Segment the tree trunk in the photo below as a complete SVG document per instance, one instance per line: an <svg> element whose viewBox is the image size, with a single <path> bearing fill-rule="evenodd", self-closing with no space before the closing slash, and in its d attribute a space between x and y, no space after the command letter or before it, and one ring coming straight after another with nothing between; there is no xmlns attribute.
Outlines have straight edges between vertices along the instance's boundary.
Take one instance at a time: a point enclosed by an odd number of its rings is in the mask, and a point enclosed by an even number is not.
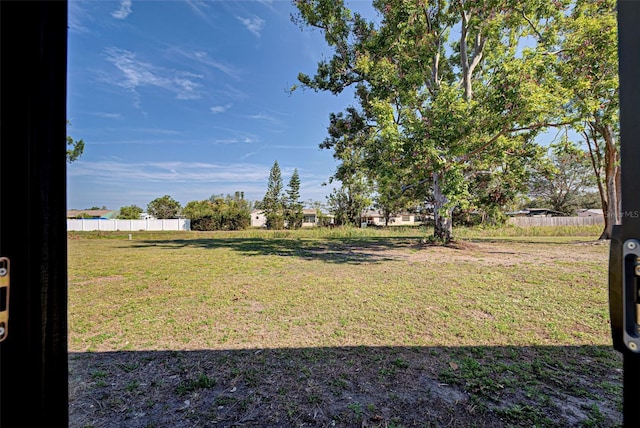
<svg viewBox="0 0 640 428"><path fill-rule="evenodd" d="M605 143L605 177L606 205L602 208L605 208L604 215L605 224L604 229L599 239L604 240L611 239L613 226L621 223L620 177L619 156L613 135L613 131L609 125L595 127L603 138Z"/></svg>
<svg viewBox="0 0 640 428"><path fill-rule="evenodd" d="M436 172L432 174L433 178L434 198L434 237L439 241L446 243L450 243L452 236L452 209L447 209L447 213L446 217L441 214L443 209L448 201L447 197L442 192L440 186L440 174Z"/></svg>

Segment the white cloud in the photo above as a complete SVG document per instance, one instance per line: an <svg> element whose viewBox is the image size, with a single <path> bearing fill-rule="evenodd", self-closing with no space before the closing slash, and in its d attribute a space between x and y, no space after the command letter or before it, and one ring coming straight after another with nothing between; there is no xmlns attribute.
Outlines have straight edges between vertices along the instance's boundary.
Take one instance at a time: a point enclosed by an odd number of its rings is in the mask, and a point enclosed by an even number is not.
<svg viewBox="0 0 640 428"><path fill-rule="evenodd" d="M268 147L272 149L299 150L307 150L311 149L315 150L319 150L319 146L317 145L271 145Z"/></svg>
<svg viewBox="0 0 640 428"><path fill-rule="evenodd" d="M202 86L200 83L196 82L196 79L201 79L202 76L187 72L177 72L173 79L177 87L176 95L178 99L197 99L201 97L201 94L199 90Z"/></svg>
<svg viewBox="0 0 640 428"><path fill-rule="evenodd" d="M151 146L168 145L176 146L182 143L182 141L173 139L157 139L153 140L145 139L133 139L111 140L95 140L91 139L90 144L93 146L124 145L128 146L137 145L149 145Z"/></svg>
<svg viewBox="0 0 640 428"><path fill-rule="evenodd" d="M273 116L266 113L260 113L252 115L249 115L248 118L267 122L273 125L283 125L283 121Z"/></svg>
<svg viewBox="0 0 640 428"><path fill-rule="evenodd" d="M186 4L192 9L192 11L209 23L209 5L207 5L205 1L201 0L186 0Z"/></svg>
<svg viewBox="0 0 640 428"><path fill-rule="evenodd" d="M247 153L240 157L241 160L243 160L247 158L255 155L259 153L259 151L254 151L256 152L251 152Z"/></svg>
<svg viewBox="0 0 640 428"><path fill-rule="evenodd" d="M167 181L192 184L222 182L262 182L269 174L269 167L263 165L242 163L232 164L215 164L199 162L178 162L174 161L162 162L144 162L138 163L108 160L93 162L85 161L81 164L75 165L69 174L76 177L90 176L101 181L116 182L124 182L141 181L154 182Z"/></svg>
<svg viewBox="0 0 640 428"><path fill-rule="evenodd" d="M199 61L201 63L209 67L215 68L228 76L236 80L240 80L239 76L240 72L232 66L223 63L210 57L207 53L202 51L188 52L180 50L177 50L179 53L187 58Z"/></svg>
<svg viewBox="0 0 640 428"><path fill-rule="evenodd" d="M210 107L211 112L215 114L222 113L228 110L231 106L231 104L226 104L228 105L219 105Z"/></svg>
<svg viewBox="0 0 640 428"><path fill-rule="evenodd" d="M119 9L115 11L111 14L114 18L119 19L126 19L132 12L132 1L130 0L121 0Z"/></svg>
<svg viewBox="0 0 640 428"><path fill-rule="evenodd" d="M243 136L241 137L235 137L223 139L217 139L213 141L211 141L215 144L242 144L240 143L249 144L259 142L259 140L250 136Z"/></svg>
<svg viewBox="0 0 640 428"><path fill-rule="evenodd" d="M76 1L69 1L68 4L68 24L69 28L72 32L83 33L90 33L89 28L83 23L87 21L93 22L93 18L82 6L80 2Z"/></svg>
<svg viewBox="0 0 640 428"><path fill-rule="evenodd" d="M103 118L112 119L121 119L122 117L123 116L119 113L99 112L93 112L92 115Z"/></svg>
<svg viewBox="0 0 640 428"><path fill-rule="evenodd" d="M246 28L257 37L260 37L260 33L265 25L265 21L257 16L251 18L247 18L237 17L238 20L241 21Z"/></svg>
<svg viewBox="0 0 640 428"><path fill-rule="evenodd" d="M273 6L273 1L271 0L257 0L257 2L266 7L273 12L277 11L276 10Z"/></svg>
<svg viewBox="0 0 640 428"><path fill-rule="evenodd" d="M166 194L180 202L183 206L190 201L207 199L213 194L232 194L236 191L243 191L248 200L262 199L271 166L249 163L219 164L195 162L128 162L117 159L101 161L92 162L85 160L72 164L68 170L70 181L68 207L84 208L95 205L105 205L112 209L135 204L141 207L146 207L148 203L156 198ZM96 186L100 188L100 192L95 191Z"/></svg>
<svg viewBox="0 0 640 428"><path fill-rule="evenodd" d="M263 113L257 113L259 114L251 115L250 114L249 118L259 120L273 121L277 120L273 117L267 114Z"/></svg>
<svg viewBox="0 0 640 428"><path fill-rule="evenodd" d="M168 129L150 128L118 128L119 131L127 131L132 137L124 139L108 140L91 139L91 145L124 145L128 146L137 145L170 145L174 146L197 145L208 144L206 145L219 144L231 145L234 144L251 144L261 142L258 138L253 135L241 132L237 132L232 130L228 131L237 135L226 138L202 139L194 140L184 136L182 132ZM117 129L108 128L101 128L100 133L115 131ZM140 134L140 138L135 138L136 134ZM150 139L148 135L154 136Z"/></svg>
<svg viewBox="0 0 640 428"><path fill-rule="evenodd" d="M261 121L265 122L270 129L268 130L275 132L282 132L286 127L285 123L280 119L269 114L261 112L257 114L246 116L250 119Z"/></svg>
<svg viewBox="0 0 640 428"><path fill-rule="evenodd" d="M175 94L176 98L185 100L192 99L196 99L201 97L200 88L203 86L197 81L203 77L190 72L176 70L172 70L155 66L147 62L139 60L135 54L127 50L116 48L110 48L106 50L107 56L107 60L120 70L121 74L120 78L110 82L120 86L132 92L136 97L138 105L140 101L140 96L137 90L140 87L156 87L164 89Z"/></svg>
<svg viewBox="0 0 640 428"><path fill-rule="evenodd" d="M241 101L242 100L246 100L250 96L241 90L231 86L227 84L222 88L215 91L218 95L231 98L232 99Z"/></svg>

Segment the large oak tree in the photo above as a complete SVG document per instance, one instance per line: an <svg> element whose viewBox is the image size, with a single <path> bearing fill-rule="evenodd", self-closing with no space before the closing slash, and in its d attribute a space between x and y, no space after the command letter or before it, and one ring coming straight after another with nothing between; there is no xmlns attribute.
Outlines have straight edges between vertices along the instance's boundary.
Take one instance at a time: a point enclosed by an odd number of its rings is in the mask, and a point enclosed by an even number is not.
<svg viewBox="0 0 640 428"><path fill-rule="evenodd" d="M301 25L320 29L333 52L331 58L319 62L315 75L299 74L299 80L304 87L339 94L349 87L355 87L356 104L347 115L367 124L358 138L352 138L348 125L343 138L333 137L334 146L324 143L326 147L353 146L362 152L361 165L373 181L398 182L399 194L407 190L422 192L432 202L435 219L434 236L445 242L452 238L452 212L455 207L466 207L475 202L468 186L478 174L522 175L511 181L524 188L527 169L521 167L525 158L533 159L541 153L533 141L537 133L548 127L567 122L563 110L557 107L566 103L567 94L553 74L552 63L558 59L534 39L540 27L560 19L565 10L563 2L494 0L468 1L375 0L373 4L380 16L379 23L368 22L360 15L349 10L342 1L324 0L300 0L295 2L299 12L295 18Z"/></svg>

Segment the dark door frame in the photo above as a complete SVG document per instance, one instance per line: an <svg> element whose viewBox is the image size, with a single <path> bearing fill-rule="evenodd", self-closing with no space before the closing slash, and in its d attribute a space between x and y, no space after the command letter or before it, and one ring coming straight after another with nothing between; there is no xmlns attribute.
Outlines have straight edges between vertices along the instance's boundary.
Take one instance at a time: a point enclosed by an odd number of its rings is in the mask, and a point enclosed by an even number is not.
<svg viewBox="0 0 640 428"><path fill-rule="evenodd" d="M0 311L8 311L6 335L0 343L0 427L5 428L47 425L57 427L68 426L67 283L66 209L66 115L67 61L67 0L25 1L10 0L0 2L1 103L0 116L0 256L9 259L9 293L3 292L0 298Z"/></svg>
<svg viewBox="0 0 640 428"><path fill-rule="evenodd" d="M44 420L50 426L68 426L67 269L66 204L66 142L67 16L68 4L66 0L32 2L7 0L0 2L1 101L0 116L0 256L10 260L10 293L0 294L0 312L8 312L6 337L0 343L0 426L7 428L18 426L38 426ZM640 169L635 164L640 161L640 80L637 76L640 63L640 1L618 0L622 196L623 218L616 240L612 242L612 255L616 252L614 245L629 239L640 239L640 195L636 193L640 177ZM624 354L624 426L640 426L640 412L634 400L640 379L640 354L629 352L620 341L617 308L622 288L614 284L619 274L610 270L610 288L613 346Z"/></svg>
<svg viewBox="0 0 640 428"><path fill-rule="evenodd" d="M632 0L618 0L617 7L619 69L620 130L621 187L622 223L614 227L610 247L609 274L609 298L612 339L614 348L622 353L623 361L623 427L628 428L640 427L640 408L637 404L640 383L640 354L637 343L633 338L638 336L638 315L640 299L638 286L640 279L634 275L633 258L630 248L636 248L640 235L640 194L638 188L640 181L640 119L640 80L637 75L640 68L640 2Z"/></svg>

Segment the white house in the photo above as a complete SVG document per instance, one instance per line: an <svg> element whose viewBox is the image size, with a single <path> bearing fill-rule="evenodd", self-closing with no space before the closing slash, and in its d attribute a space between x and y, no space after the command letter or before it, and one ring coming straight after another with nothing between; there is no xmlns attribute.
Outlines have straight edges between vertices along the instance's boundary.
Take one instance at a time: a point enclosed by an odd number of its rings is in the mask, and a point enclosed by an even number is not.
<svg viewBox="0 0 640 428"><path fill-rule="evenodd" d="M371 210L367 210L362 215L362 222L370 226L385 226L385 219L383 214L379 211ZM388 226L415 225L415 213L400 213L399 214L393 215L389 217Z"/></svg>
<svg viewBox="0 0 640 428"><path fill-rule="evenodd" d="M302 227L311 227L318 226L320 220L315 209L303 209L303 220ZM255 210L251 212L251 227L257 227L261 228L266 227L266 217L263 211L259 210ZM323 214L323 216L331 218L330 223L333 223L332 216Z"/></svg>
<svg viewBox="0 0 640 428"><path fill-rule="evenodd" d="M577 211L578 218L579 217L602 217L604 216L603 211L602 209L581 209Z"/></svg>
<svg viewBox="0 0 640 428"><path fill-rule="evenodd" d="M261 228L266 227L266 216L265 216L263 211L259 210L253 210L251 213L251 227L257 227Z"/></svg>

